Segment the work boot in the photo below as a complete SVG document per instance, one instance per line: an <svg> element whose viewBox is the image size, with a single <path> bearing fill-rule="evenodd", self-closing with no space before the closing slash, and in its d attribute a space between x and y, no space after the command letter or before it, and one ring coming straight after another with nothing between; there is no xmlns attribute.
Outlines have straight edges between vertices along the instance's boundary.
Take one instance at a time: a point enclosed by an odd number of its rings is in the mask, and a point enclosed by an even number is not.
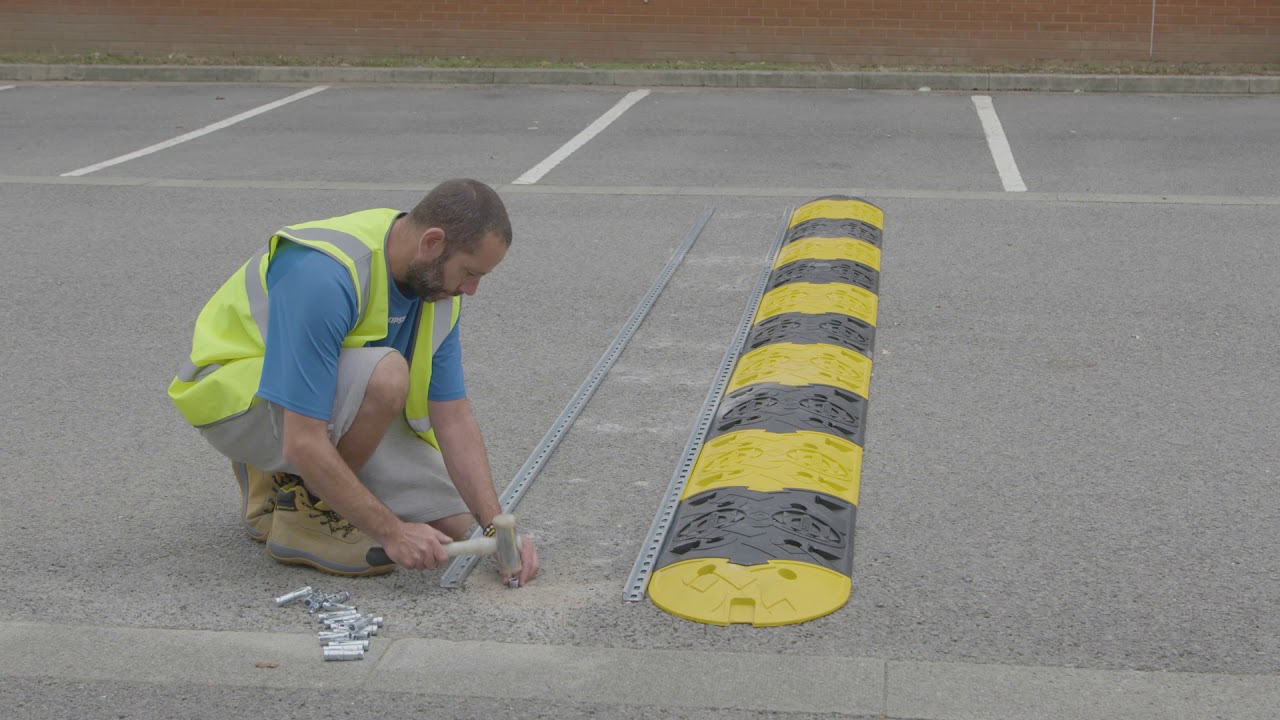
<svg viewBox="0 0 1280 720"><path fill-rule="evenodd" d="M368 550L379 545L307 491L301 484L278 491L271 532L266 545L267 554L279 563L306 565L331 574L347 576L365 576L389 573L397 567L394 563L373 565L367 559Z"/></svg>
<svg viewBox="0 0 1280 720"><path fill-rule="evenodd" d="M265 542L271 529L277 494L280 489L300 482L300 478L292 474L280 472L268 472L244 463L232 462L232 467L241 491L242 498L241 521L243 530L250 539L259 542Z"/></svg>

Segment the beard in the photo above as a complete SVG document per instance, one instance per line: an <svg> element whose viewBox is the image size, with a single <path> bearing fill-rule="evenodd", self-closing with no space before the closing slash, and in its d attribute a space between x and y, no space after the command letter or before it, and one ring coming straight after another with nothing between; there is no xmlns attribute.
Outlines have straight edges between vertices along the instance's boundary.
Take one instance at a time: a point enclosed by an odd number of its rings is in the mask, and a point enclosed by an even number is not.
<svg viewBox="0 0 1280 720"><path fill-rule="evenodd" d="M434 302L453 295L446 291L444 286L443 267L450 254L446 249L441 256L430 262L424 262L409 268L407 282L412 293L425 302Z"/></svg>

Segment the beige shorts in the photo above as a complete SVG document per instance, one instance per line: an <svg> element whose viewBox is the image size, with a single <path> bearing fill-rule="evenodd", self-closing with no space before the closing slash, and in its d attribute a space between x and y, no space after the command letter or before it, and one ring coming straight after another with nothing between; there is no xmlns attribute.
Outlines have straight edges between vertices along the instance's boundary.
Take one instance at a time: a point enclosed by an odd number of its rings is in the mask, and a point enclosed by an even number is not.
<svg viewBox="0 0 1280 720"><path fill-rule="evenodd" d="M414 434L402 413L390 426L382 441L357 476L369 490L403 520L411 522L428 522L470 512L449 478L440 452ZM298 473L283 457L283 407L257 398L254 405L243 414L201 429L201 433L214 448L233 461L245 463L269 471ZM394 348L343 348L338 361L338 386L328 428L330 439L335 445L350 428L362 403L369 380L377 363Z"/></svg>

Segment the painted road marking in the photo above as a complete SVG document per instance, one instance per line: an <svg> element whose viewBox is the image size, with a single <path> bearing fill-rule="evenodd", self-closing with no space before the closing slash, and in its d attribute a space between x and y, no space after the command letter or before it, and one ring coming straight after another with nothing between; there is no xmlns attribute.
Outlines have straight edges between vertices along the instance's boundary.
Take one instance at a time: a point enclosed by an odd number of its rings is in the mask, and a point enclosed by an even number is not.
<svg viewBox="0 0 1280 720"><path fill-rule="evenodd" d="M999 172L1005 191L1010 192L1026 192L1027 188L1022 179L1002 126L994 107L992 98L988 96L973 96L972 100L977 110L996 166Z"/></svg>
<svg viewBox="0 0 1280 720"><path fill-rule="evenodd" d="M607 127L623 113L650 93L647 88L630 92L605 113L548 157L515 180L512 184L534 184L557 165Z"/></svg>
<svg viewBox="0 0 1280 720"><path fill-rule="evenodd" d="M10 85L6 85L4 86L0 86L0 91L11 89L12 89L16 86Z"/></svg>
<svg viewBox="0 0 1280 720"><path fill-rule="evenodd" d="M63 178L81 176L171 147L187 141L195 139L293 102L326 90L329 86L317 86L204 127L157 144L99 163L81 168L62 174Z"/></svg>

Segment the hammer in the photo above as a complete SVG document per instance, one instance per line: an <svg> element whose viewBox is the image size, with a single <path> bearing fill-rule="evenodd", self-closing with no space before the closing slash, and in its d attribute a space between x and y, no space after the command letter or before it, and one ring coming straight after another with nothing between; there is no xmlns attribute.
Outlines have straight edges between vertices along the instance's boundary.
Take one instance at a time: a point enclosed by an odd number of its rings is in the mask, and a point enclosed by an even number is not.
<svg viewBox="0 0 1280 720"><path fill-rule="evenodd" d="M523 569L519 549L519 541L516 531L516 519L513 514L504 513L494 516L492 523L495 533L492 537L480 537L468 540L451 542L443 545L448 557L453 558L464 555L497 555L500 573L515 577ZM373 547L367 552L366 561L371 565L384 565L392 562L382 547Z"/></svg>

